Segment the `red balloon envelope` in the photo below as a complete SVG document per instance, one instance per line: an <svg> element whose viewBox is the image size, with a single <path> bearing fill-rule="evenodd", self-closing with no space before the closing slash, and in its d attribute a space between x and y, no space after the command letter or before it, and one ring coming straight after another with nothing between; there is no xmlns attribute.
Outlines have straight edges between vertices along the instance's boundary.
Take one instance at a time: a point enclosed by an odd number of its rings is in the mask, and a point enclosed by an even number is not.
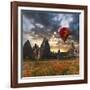
<svg viewBox="0 0 90 90"><path fill-rule="evenodd" d="M69 28L65 27L62 27L61 29L60 27L58 31L60 36L63 40L65 42L68 37L71 33Z"/></svg>

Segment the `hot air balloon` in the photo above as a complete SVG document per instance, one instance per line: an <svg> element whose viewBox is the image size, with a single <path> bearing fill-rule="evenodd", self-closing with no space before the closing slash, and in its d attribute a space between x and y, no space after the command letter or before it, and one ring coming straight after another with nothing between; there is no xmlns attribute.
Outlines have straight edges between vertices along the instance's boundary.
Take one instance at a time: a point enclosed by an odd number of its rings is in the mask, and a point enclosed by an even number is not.
<svg viewBox="0 0 90 90"><path fill-rule="evenodd" d="M70 34L71 34L70 29L66 27L60 27L58 31L59 34L62 40L65 42Z"/></svg>

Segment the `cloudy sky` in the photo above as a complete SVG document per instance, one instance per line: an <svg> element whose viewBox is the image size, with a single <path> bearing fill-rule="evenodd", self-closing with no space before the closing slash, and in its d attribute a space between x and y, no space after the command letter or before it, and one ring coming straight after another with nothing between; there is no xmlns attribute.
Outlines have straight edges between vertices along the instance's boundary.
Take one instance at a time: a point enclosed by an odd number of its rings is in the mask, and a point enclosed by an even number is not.
<svg viewBox="0 0 90 90"><path fill-rule="evenodd" d="M27 39L28 40L29 40L32 46L34 46L35 42L36 43L40 46L42 42L44 37L48 39L53 51L57 50L57 47L59 50L62 46L62 50L63 49L67 48L67 46L70 47L69 45L72 41L76 43L79 43L79 17L80 13L75 13L59 12L43 11L27 10L21 10L21 17L22 15L21 19L22 25L21 24L22 28L21 26L23 33L23 45ZM66 43L67 44L63 43L63 41L60 37L58 33L58 29L61 27L66 27L70 28L72 34L69 37L66 42ZM64 45L65 48L63 48ZM66 47L65 46L66 44Z"/></svg>

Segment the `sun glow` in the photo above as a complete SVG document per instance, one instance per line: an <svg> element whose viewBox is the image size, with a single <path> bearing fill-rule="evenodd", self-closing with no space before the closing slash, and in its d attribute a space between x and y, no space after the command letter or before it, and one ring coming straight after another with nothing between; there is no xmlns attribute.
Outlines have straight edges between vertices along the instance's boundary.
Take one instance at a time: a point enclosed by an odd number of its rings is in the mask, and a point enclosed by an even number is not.
<svg viewBox="0 0 90 90"><path fill-rule="evenodd" d="M68 52L68 49L61 48L60 51L61 52Z"/></svg>
<svg viewBox="0 0 90 90"><path fill-rule="evenodd" d="M69 50L69 48L53 48L55 47L51 48L51 51L57 53L59 49L60 51L61 52L68 52Z"/></svg>

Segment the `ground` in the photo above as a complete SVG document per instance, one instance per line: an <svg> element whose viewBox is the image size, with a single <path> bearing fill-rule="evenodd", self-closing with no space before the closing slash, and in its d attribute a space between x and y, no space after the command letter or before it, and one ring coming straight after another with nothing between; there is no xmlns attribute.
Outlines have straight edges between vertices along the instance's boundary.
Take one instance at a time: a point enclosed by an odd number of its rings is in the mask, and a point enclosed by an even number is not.
<svg viewBox="0 0 90 90"><path fill-rule="evenodd" d="M79 74L79 58L73 58L75 59L65 60L51 60L37 61L32 61L28 59L26 60L24 60L22 67L22 77L26 77L39 76L45 76L60 75L72 75Z"/></svg>

